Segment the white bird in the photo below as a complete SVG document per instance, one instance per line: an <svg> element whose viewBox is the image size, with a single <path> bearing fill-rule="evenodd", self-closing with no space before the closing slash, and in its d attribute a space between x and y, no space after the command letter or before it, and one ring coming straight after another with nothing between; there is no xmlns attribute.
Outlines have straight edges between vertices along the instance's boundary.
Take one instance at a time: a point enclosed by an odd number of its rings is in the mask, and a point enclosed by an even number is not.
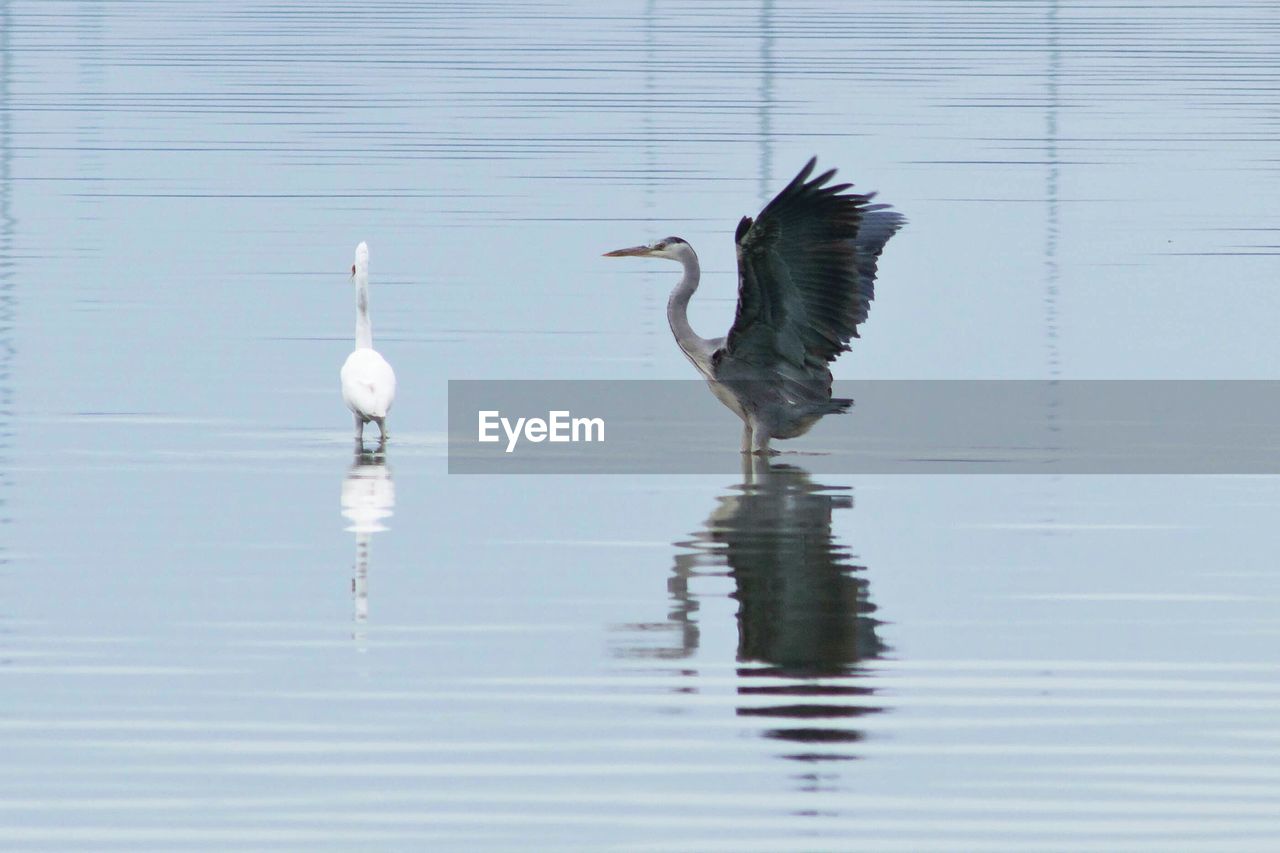
<svg viewBox="0 0 1280 853"><path fill-rule="evenodd" d="M368 246L362 241L357 247L351 275L356 285L357 315L354 351L349 355L340 371L343 400L355 415L356 443L362 445L364 425L371 421L377 423L380 433L379 447L384 446L388 436L385 420L395 397L396 380L394 372L389 363L373 347L371 326L368 309Z"/></svg>

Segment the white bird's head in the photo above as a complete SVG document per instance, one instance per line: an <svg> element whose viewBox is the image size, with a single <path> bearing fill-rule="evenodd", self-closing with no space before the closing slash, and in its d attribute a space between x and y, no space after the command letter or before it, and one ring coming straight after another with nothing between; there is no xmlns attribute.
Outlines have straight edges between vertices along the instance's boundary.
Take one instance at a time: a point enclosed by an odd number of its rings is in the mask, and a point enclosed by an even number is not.
<svg viewBox="0 0 1280 853"><path fill-rule="evenodd" d="M354 278L358 276L367 276L368 272L369 250L366 242L361 242L356 248L354 262L351 269L351 276Z"/></svg>
<svg viewBox="0 0 1280 853"><path fill-rule="evenodd" d="M604 253L604 257L647 257L662 258L679 261L693 253L691 246L682 238L671 236L646 245L621 249Z"/></svg>

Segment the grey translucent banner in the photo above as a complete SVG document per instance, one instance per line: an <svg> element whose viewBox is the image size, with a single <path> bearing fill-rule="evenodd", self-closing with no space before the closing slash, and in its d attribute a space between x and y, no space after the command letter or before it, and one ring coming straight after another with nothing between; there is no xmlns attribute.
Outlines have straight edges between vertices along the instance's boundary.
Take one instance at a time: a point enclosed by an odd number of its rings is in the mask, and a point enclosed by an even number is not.
<svg viewBox="0 0 1280 853"><path fill-rule="evenodd" d="M921 474L1280 474L1280 381L1213 381L837 381L833 395L856 401L848 414L825 416L806 436L773 443L784 461L789 455L812 473ZM567 473L637 474L716 473L738 470L741 421L697 381L488 381L449 381L449 471L456 474Z"/></svg>

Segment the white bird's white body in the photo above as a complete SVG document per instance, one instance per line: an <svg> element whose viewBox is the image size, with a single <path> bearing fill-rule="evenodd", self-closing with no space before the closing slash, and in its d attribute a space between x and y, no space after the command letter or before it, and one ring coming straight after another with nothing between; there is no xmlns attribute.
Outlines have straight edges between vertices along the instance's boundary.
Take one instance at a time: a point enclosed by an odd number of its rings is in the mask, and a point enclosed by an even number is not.
<svg viewBox="0 0 1280 853"><path fill-rule="evenodd" d="M340 372L343 400L352 411L366 422L386 417L394 400L396 381L393 369L381 354L371 348L354 350L346 360Z"/></svg>
<svg viewBox="0 0 1280 853"><path fill-rule="evenodd" d="M355 260L352 270L357 289L356 348L347 358L340 372L343 400L355 416L356 440L362 442L364 425L372 420L379 425L381 443L385 443L387 432L385 421L395 397L396 381L394 371L384 357L373 348L371 326L368 310L368 247L363 241L356 249Z"/></svg>

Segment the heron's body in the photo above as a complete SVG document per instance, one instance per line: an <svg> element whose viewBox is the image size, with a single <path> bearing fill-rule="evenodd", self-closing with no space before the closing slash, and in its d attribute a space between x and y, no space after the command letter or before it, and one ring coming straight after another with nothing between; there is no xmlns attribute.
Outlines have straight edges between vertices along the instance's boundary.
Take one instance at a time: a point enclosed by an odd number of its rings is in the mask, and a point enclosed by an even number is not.
<svg viewBox="0 0 1280 853"><path fill-rule="evenodd" d="M343 401L355 416L356 442L362 443L364 425L372 421L379 426L381 446L388 436L385 421L395 397L396 379L390 364L373 347L371 326L368 309L368 249L364 242L357 247L353 272L357 290L357 315L355 349L347 358L340 371Z"/></svg>
<svg viewBox="0 0 1280 853"><path fill-rule="evenodd" d="M811 160L792 182L767 205L755 221L744 217L735 233L739 271L739 296L734 323L726 337L709 339L696 335L687 319L687 306L701 279L697 255L687 242L676 236L645 246L609 252L607 256L648 256L676 260L685 273L668 300L667 317L678 346L709 384L713 394L743 421L742 452L770 454L769 440L801 436L826 414L845 412L853 401L831 397L832 376L827 365L844 351L866 317L873 296L877 259L886 242L904 223L903 217L882 204L869 204L874 194L862 195L847 192L849 184L826 186L835 170L809 180L816 161Z"/></svg>

